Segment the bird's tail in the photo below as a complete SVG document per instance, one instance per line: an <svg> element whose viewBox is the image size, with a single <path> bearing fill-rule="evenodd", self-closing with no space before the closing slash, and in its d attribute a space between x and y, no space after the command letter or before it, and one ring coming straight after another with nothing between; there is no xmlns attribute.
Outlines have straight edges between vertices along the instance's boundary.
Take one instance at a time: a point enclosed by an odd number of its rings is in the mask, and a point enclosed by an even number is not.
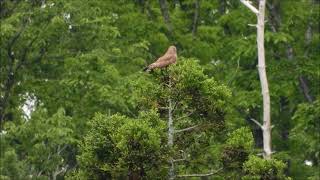
<svg viewBox="0 0 320 180"><path fill-rule="evenodd" d="M148 71L149 66L148 68L148 66L144 68L143 71Z"/></svg>
<svg viewBox="0 0 320 180"><path fill-rule="evenodd" d="M146 67L142 70L145 72L149 72L153 70L149 68L149 66Z"/></svg>

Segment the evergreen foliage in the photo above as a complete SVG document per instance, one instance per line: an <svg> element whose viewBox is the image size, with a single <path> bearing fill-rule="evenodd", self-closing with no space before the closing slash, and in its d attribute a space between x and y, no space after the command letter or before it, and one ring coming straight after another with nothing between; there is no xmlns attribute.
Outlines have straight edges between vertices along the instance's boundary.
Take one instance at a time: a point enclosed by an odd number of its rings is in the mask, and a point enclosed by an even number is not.
<svg viewBox="0 0 320 180"><path fill-rule="evenodd" d="M174 178L205 175L207 179L319 179L320 145L320 116L319 85L320 79L320 33L319 26L320 0L267 0L265 36L266 61L271 100L272 142L273 158L268 161L260 158L262 143L262 131L252 120L262 121L262 99L257 67L256 28L248 25L256 22L256 17L237 0L176 0L172 1L164 0L117 0L6 0L0 2L0 151L0 179L167 179L173 166ZM177 64L145 74L142 69L164 53L170 44L177 47L178 57ZM173 122L173 145L169 144L168 120L171 115ZM257 7L257 1L252 1L252 5Z"/></svg>

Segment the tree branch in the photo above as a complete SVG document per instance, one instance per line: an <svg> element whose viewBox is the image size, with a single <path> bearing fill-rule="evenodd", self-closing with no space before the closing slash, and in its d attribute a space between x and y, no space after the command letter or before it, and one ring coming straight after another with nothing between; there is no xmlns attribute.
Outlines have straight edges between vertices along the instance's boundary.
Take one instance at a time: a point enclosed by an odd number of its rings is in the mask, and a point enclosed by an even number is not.
<svg viewBox="0 0 320 180"><path fill-rule="evenodd" d="M258 121L252 118L249 119L252 121L261 128L263 127Z"/></svg>
<svg viewBox="0 0 320 180"><path fill-rule="evenodd" d="M305 97L308 101L309 103L313 102L313 98L310 94L310 92L309 94L310 90L307 84L307 83L306 79L302 76L299 76L299 80L300 88L301 88L303 93Z"/></svg>
<svg viewBox="0 0 320 180"><path fill-rule="evenodd" d="M231 82L235 79L239 69L240 65L240 58L238 58L237 63L237 67L233 75L228 81L227 85L230 86Z"/></svg>
<svg viewBox="0 0 320 180"><path fill-rule="evenodd" d="M4 84L4 92L5 92L3 97L0 97L0 129L2 129L3 121L5 116L5 112L7 107L10 94L10 92L12 89L14 85L15 74L14 71L14 63L15 59L14 52L12 51L14 45L26 28L26 23L25 21L22 25L21 29L16 33L8 44L7 50L8 60L8 70L7 77Z"/></svg>
<svg viewBox="0 0 320 180"><path fill-rule="evenodd" d="M248 24L248 26L255 27L257 27L257 24Z"/></svg>
<svg viewBox="0 0 320 180"><path fill-rule="evenodd" d="M174 101L172 107L172 112L175 112L176 108L178 104L177 101Z"/></svg>
<svg viewBox="0 0 320 180"><path fill-rule="evenodd" d="M171 148L173 147L174 143L174 131L175 133L173 122L173 117L172 100L170 95L168 98L168 147ZM170 163L170 167L168 173L169 180L170 179L174 179L174 165L173 160L170 160L169 163ZM169 91L171 91L171 80L169 76Z"/></svg>
<svg viewBox="0 0 320 180"><path fill-rule="evenodd" d="M172 161L173 163L182 161L186 161L186 159L184 158L180 159L173 159Z"/></svg>
<svg viewBox="0 0 320 180"><path fill-rule="evenodd" d="M193 174L179 175L175 176L178 178L193 177L204 177L211 176L218 173L218 172L222 170L222 168L219 169L215 171L212 171L208 173L200 174Z"/></svg>
<svg viewBox="0 0 320 180"><path fill-rule="evenodd" d="M60 170L55 172L58 176L59 174L64 172L68 169L69 165L67 163L67 165L62 167Z"/></svg>
<svg viewBox="0 0 320 180"><path fill-rule="evenodd" d="M15 43L19 38L22 33L25 29L26 28L25 24L24 24L19 32L17 32L9 43L8 46L8 55L12 61L13 57L14 59L12 52L13 45L15 44Z"/></svg>
<svg viewBox="0 0 320 180"><path fill-rule="evenodd" d="M258 13L259 15L259 11L252 5L251 6L251 2L247 0L241 0L239 1L251 10L251 11L257 15Z"/></svg>
<svg viewBox="0 0 320 180"><path fill-rule="evenodd" d="M193 126L186 128L178 130L175 130L175 133L178 133L192 130L200 126L201 125L197 125Z"/></svg>
<svg viewBox="0 0 320 180"><path fill-rule="evenodd" d="M40 177L43 171L42 170L35 176Z"/></svg>
<svg viewBox="0 0 320 180"><path fill-rule="evenodd" d="M59 154L66 149L68 145L64 145L61 149L59 144L57 151L57 155L61 155Z"/></svg>
<svg viewBox="0 0 320 180"><path fill-rule="evenodd" d="M299 78L299 84L302 91L305 97L308 101L310 103L312 103L314 100L313 96L310 94L310 90L307 79L302 75L300 75ZM312 29L311 22L309 22L307 28L306 32L305 33L305 44L307 48L310 44L312 39ZM308 58L308 49L306 49L304 55L304 57Z"/></svg>
<svg viewBox="0 0 320 180"><path fill-rule="evenodd" d="M59 169L58 165L55 171L54 171L52 175L53 177L52 176L53 180L56 180L56 178L59 174L64 173L66 172L69 166L68 164L62 167L61 168L59 171L58 167Z"/></svg>
<svg viewBox="0 0 320 180"><path fill-rule="evenodd" d="M31 47L32 47L32 45L38 38L38 36L34 37L36 38L33 38L24 50L22 54L20 62L18 64L15 69L15 72L17 72L20 67L25 63L29 52Z"/></svg>
<svg viewBox="0 0 320 180"><path fill-rule="evenodd" d="M183 119L188 117L194 113L194 111L190 112L187 114L178 118L176 118L176 121Z"/></svg>

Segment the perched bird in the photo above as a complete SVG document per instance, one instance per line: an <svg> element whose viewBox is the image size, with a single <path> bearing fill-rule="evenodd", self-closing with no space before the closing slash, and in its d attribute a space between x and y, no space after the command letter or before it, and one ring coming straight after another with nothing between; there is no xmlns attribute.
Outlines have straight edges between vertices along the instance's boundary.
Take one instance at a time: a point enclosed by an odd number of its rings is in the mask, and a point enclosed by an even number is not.
<svg viewBox="0 0 320 180"><path fill-rule="evenodd" d="M174 46L170 46L164 55L159 58L153 63L143 69L144 71L149 72L154 69L157 68L161 68L169 66L171 64L172 64L176 63L177 57L176 47Z"/></svg>

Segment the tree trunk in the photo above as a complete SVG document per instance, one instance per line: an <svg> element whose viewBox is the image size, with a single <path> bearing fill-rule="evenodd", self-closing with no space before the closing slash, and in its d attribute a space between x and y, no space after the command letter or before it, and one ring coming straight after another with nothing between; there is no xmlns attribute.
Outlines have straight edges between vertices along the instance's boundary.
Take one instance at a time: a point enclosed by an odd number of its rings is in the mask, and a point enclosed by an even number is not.
<svg viewBox="0 0 320 180"><path fill-rule="evenodd" d="M227 4L226 5L226 0L219 0L219 9L218 7L220 15L224 15L225 13L226 8Z"/></svg>
<svg viewBox="0 0 320 180"><path fill-rule="evenodd" d="M160 7L162 15L164 19L165 24L166 24L168 29L171 34L173 30L170 19L169 12L166 0L159 0Z"/></svg>
<svg viewBox="0 0 320 180"><path fill-rule="evenodd" d="M128 180L137 180L141 179L140 174L139 176L139 172L131 170L129 171Z"/></svg>
<svg viewBox="0 0 320 180"><path fill-rule="evenodd" d="M306 100L310 103L312 103L314 100L313 96L310 94L310 90L307 79L302 75L300 75L299 78L299 84L302 91ZM312 26L311 22L309 22L307 28L305 35L305 45L307 48L310 44L312 40ZM307 59L308 55L308 49L306 49L304 55ZM314 2L312 2L312 5L314 5Z"/></svg>
<svg viewBox="0 0 320 180"><path fill-rule="evenodd" d="M258 69L261 86L261 88L263 99L263 123L262 127L263 135L263 140L264 158L267 159L271 159L271 152L272 154L271 145L271 127L270 106L270 99L268 83L266 71L265 60L264 38L264 28L265 12L266 0L260 0L259 7L258 19L257 30L257 35L258 57Z"/></svg>
<svg viewBox="0 0 320 180"><path fill-rule="evenodd" d="M168 102L169 106L168 113L168 146L171 147L173 146L173 135L174 131L173 133L174 129L173 125L172 112L172 105L171 98L169 98Z"/></svg>
<svg viewBox="0 0 320 180"><path fill-rule="evenodd" d="M278 32L279 25L281 24L281 19L279 11L280 7L279 6L279 2L275 2L275 4L267 4L267 6L269 10L271 15L270 14L269 19L272 31L276 33L277 32ZM314 99L310 93L310 89L308 83L308 82L304 76L302 75L301 74L298 78L299 85L302 92L305 98L309 103L313 102ZM312 27L310 22L309 21L305 35L305 44L307 47L310 43L312 39ZM287 58L289 61L293 60L294 56L294 52L293 48L291 44L287 44L286 52ZM306 58L308 54L308 50L306 50L304 55ZM314 1L312 1L311 4L314 5ZM311 11L313 10L312 8Z"/></svg>
<svg viewBox="0 0 320 180"><path fill-rule="evenodd" d="M200 0L195 0L195 8L193 20L192 29L192 35L195 36L197 32L198 23L199 19L200 4Z"/></svg>
<svg viewBox="0 0 320 180"><path fill-rule="evenodd" d="M172 110L173 110L171 97L169 97L168 100L168 147L171 149L173 147L174 137L174 128L173 123ZM170 161L170 165L168 175L169 179L174 179L174 163L172 158ZM171 80L169 76L169 88L171 88Z"/></svg>

